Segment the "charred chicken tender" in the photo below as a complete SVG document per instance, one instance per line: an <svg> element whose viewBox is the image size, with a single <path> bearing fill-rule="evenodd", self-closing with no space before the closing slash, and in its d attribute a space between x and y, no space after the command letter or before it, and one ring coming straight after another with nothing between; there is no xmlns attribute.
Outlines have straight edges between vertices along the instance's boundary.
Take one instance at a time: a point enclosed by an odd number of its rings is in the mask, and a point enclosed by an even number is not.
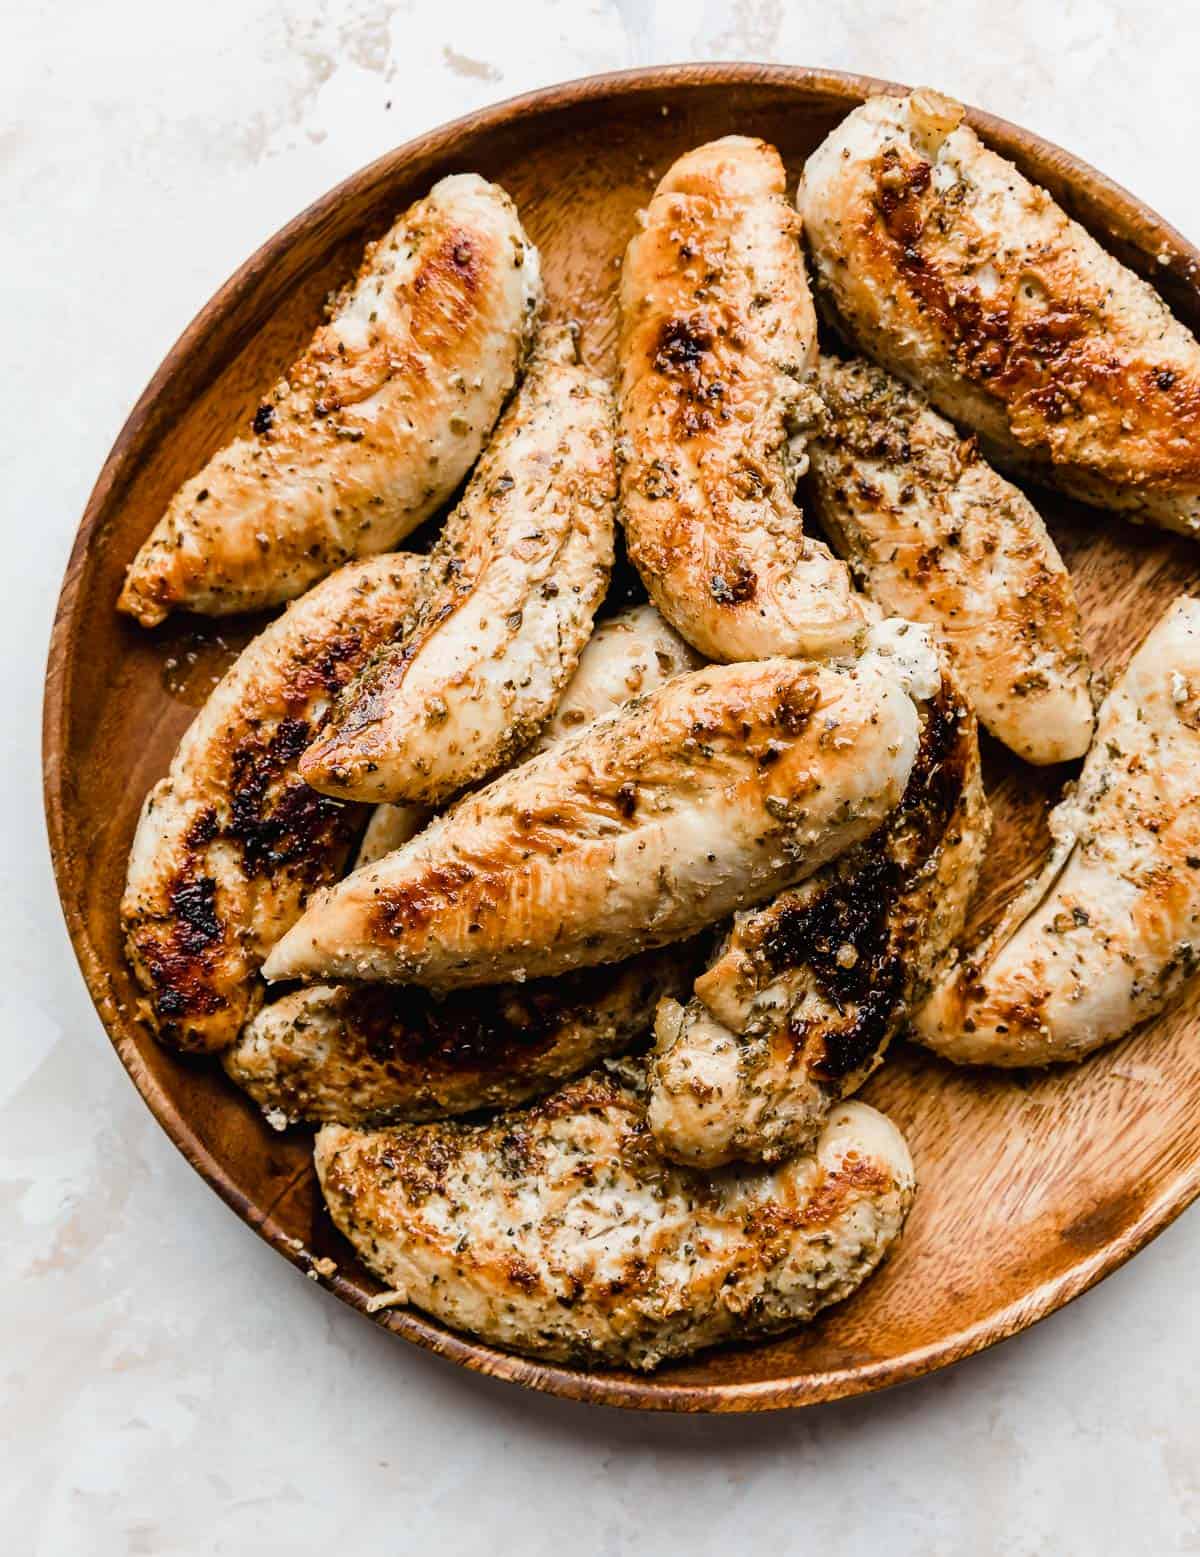
<svg viewBox="0 0 1200 1557"><path fill-rule="evenodd" d="M407 1302L494 1345L561 1362L651 1368L709 1345L781 1332L808 1321L820 1310L847 1297L878 1267L900 1234L914 1194L913 1165L903 1137L883 1115L857 1102L833 1110L813 1151L776 1168L699 1174L663 1160L646 1128L641 1066L617 1061L571 1083L525 1111L502 1115L490 1122L411 1125L370 1132L329 1124L318 1133L314 1154L318 1177L333 1221L396 1302Z"/></svg>
<svg viewBox="0 0 1200 1557"><path fill-rule="evenodd" d="M658 1009L656 1050L650 1066L649 1125L660 1150L674 1161L708 1169L736 1159L776 1161L810 1146L832 1107L863 1085L959 940L989 834L990 816L983 792L974 718L950 676L943 676L934 695L922 704L921 745L900 806L872 837L764 907L740 914L711 966L695 982L693 997L684 1006L668 997Z"/></svg>
<svg viewBox="0 0 1200 1557"><path fill-rule="evenodd" d="M685 937L804 878L873 831L901 797L918 748L919 718L902 676L873 658L835 668L785 659L707 668L678 676L460 801L401 849L322 895L274 949L266 967L269 978L388 980L444 988L552 975L571 968L615 961Z"/></svg>
<svg viewBox="0 0 1200 1557"><path fill-rule="evenodd" d="M429 1120L482 1109L510 1106L544 1094L568 1077L625 1050L649 1032L659 998L681 995L697 963L693 947L687 944L650 952L615 966L579 970L557 978L504 987L462 991L440 998L414 987L377 985L313 986L298 990L263 1008L222 1058L226 1071L253 1098L276 1127L299 1122L355 1124Z"/></svg>
<svg viewBox="0 0 1200 1557"><path fill-rule="evenodd" d="M925 88L904 97L876 96L848 116L807 161L797 200L814 266L818 297L847 338L885 367L922 390L941 412L980 435L986 457L1052 483L1078 499L1189 535L1200 529L1200 346L1150 286L1108 253L1043 190L980 142L959 104Z"/></svg>
<svg viewBox="0 0 1200 1557"><path fill-rule="evenodd" d="M823 655L852 645L864 626L846 570L819 541L805 535L794 495L816 402L804 379L816 356L816 323L799 243L799 224L785 197L785 174L778 152L763 141L729 135L679 158L659 184L641 228L629 243L620 277L621 331L619 350L620 509L630 555L660 611L696 649L711 660L732 662L782 655Z"/></svg>
<svg viewBox="0 0 1200 1557"><path fill-rule="evenodd" d="M553 713L525 755L537 755L638 694L649 692L673 676L701 665L700 657L675 633L652 606L644 605L627 609L597 624L579 657L577 669L565 687ZM358 853L356 867L374 862L410 840L428 822L431 813L423 807L401 803L385 803L375 807Z"/></svg>
<svg viewBox="0 0 1200 1557"><path fill-rule="evenodd" d="M364 819L363 809L317 794L296 772L300 754L327 714L334 695L384 638L415 597L422 559L397 553L349 565L318 585L253 640L220 682L183 736L166 777L153 786L145 800L131 850L121 916L130 963L147 994L147 1015L159 1036L184 1049L217 1050L233 1041L257 998L256 973L269 948L300 914L312 890L339 877Z"/></svg>
<svg viewBox="0 0 1200 1557"><path fill-rule="evenodd" d="M946 1058L963 1063L1024 1067L1082 1058L1160 1011L1196 971L1200 942L1200 601L1184 596L1173 605L1140 647L1099 709L1096 736L1079 780L1049 817L1053 848L1044 869L1003 915L994 932L941 983L915 1017L914 1035Z"/></svg>
<svg viewBox="0 0 1200 1557"><path fill-rule="evenodd" d="M577 362L574 332L563 324L545 329L522 385L503 417L457 509L447 521L429 562L418 605L395 643L384 649L344 695L326 729L302 759L301 772L313 787L345 798L435 804L504 765L542 728L577 666L612 569L615 490L611 388Z"/></svg>
<svg viewBox="0 0 1200 1557"><path fill-rule="evenodd" d="M822 356L818 381L827 416L809 448L814 512L868 595L887 613L929 624L946 644L962 686L985 727L1024 760L1043 765L1079 758L1089 748L1093 727L1089 664L1071 579L1041 519L1029 500L981 459L974 438L964 438L914 390L872 364Z"/></svg>
<svg viewBox="0 0 1200 1557"><path fill-rule="evenodd" d="M512 386L536 325L542 294L538 254L524 234L515 207L503 190L473 174L445 178L367 249L357 277L333 302L328 320L254 413L251 425L182 485L129 569L118 606L149 628L177 608L218 616L287 602L344 562L391 549L446 502L475 462Z"/></svg>

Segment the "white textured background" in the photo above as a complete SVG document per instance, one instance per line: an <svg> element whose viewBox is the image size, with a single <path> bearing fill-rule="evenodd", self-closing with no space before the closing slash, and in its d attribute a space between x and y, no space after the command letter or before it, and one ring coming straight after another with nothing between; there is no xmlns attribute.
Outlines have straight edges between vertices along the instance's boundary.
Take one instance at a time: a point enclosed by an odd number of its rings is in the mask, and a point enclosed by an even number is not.
<svg viewBox="0 0 1200 1557"><path fill-rule="evenodd" d="M1136 0L736 0L408 0L24 0L0 0L0 260L4 363L0 379L0 491L7 541L0 633L7 715L0 726L0 916L8 973L0 982L0 1196L0 1550L15 1557L316 1551L557 1554L819 1552L825 1557L1126 1556L1200 1550L1200 1212L1188 1215L1127 1269L1031 1333L943 1375L882 1397L763 1419L675 1420L588 1410L473 1378L383 1335L293 1272L232 1217L175 1153L127 1082L89 1005L60 920L42 835L38 733L44 652L61 571L92 480L136 395L189 317L256 244L334 182L407 136L484 103L563 78L628 65L693 58L775 59L931 82L1063 142L1135 190L1193 238L1200 234L1200 184L1195 173L1200 7L1147 8Z"/></svg>

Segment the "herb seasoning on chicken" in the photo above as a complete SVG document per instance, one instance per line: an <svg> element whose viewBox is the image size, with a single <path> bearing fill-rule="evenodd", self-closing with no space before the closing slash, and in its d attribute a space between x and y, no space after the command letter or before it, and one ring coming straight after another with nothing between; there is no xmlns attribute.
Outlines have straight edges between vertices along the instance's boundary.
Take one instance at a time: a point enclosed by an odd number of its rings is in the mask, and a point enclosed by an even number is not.
<svg viewBox="0 0 1200 1557"><path fill-rule="evenodd" d="M578 362L574 334L566 325L545 330L521 387L503 417L458 507L447 521L428 563L418 604L394 644L389 644L347 690L321 736L302 759L301 771L314 788L346 798L435 804L499 768L534 737L551 714L586 645L613 561L613 413L610 387Z"/></svg>
<svg viewBox="0 0 1200 1557"><path fill-rule="evenodd" d="M859 1103L834 1109L812 1155L796 1157L775 1170L721 1170L709 1176L675 1166L659 1156L645 1123L642 1066L620 1062L576 1080L540 1103L484 1124L446 1123L395 1127L371 1133L330 1125L318 1132L316 1169L333 1221L394 1296L497 1345L550 1359L581 1364L629 1365L644 1369L719 1342L770 1334L795 1326L854 1291L879 1265L901 1231L914 1191L913 1165L902 1136L884 1116Z"/></svg>
<svg viewBox="0 0 1200 1557"><path fill-rule="evenodd" d="M706 657L724 662L845 650L865 627L845 569L820 542L805 536L794 490L805 465L805 440L817 403L804 379L816 356L816 324L799 244L799 222L785 199L784 167L775 149L761 141L733 135L687 153L665 175L626 254L621 275L620 389L621 513L631 557L662 614Z"/></svg>
<svg viewBox="0 0 1200 1557"><path fill-rule="evenodd" d="M901 797L918 748L920 720L902 679L872 657L836 668L785 659L707 668L679 676L458 802L403 848L323 894L274 950L266 966L269 978L379 978L443 988L540 976L629 956L682 938L811 874L875 829Z"/></svg>
<svg viewBox="0 0 1200 1557"><path fill-rule="evenodd" d="M445 502L474 463L511 388L532 335L541 301L540 262L505 191L473 174L445 178L367 250L357 277L336 299L329 318L254 415L250 430L219 451L178 492L130 567L118 606L150 627L176 608L217 615L268 607L293 598L347 560L390 550Z"/></svg>
<svg viewBox="0 0 1200 1557"><path fill-rule="evenodd" d="M810 444L813 504L823 527L873 600L887 613L926 623L937 631L952 657L960 682L985 727L1025 760L1044 765L1079 758L1088 749L1093 727L1089 669L1072 582L1041 519L1026 497L981 460L973 438L963 438L914 391L872 364L822 357L818 381L826 411L824 429Z"/></svg>
<svg viewBox="0 0 1200 1557"><path fill-rule="evenodd" d="M982 946L964 958L915 1017L914 1035L947 1058L965 1063L1026 1067L1082 1058L1159 1011L1197 970L1200 952L1200 601L1183 596L1152 630L1100 707L1095 739L1078 780L1049 818L1053 846L1044 870L1020 893Z"/></svg>
<svg viewBox="0 0 1200 1557"><path fill-rule="evenodd" d="M1011 163L983 146L956 102L926 88L902 98L877 95L848 116L807 161L797 199L814 265L818 296L849 339L886 368L921 389L943 413L980 436L987 458L1037 476L1084 500L1184 534L1200 532L1200 345L1150 286L1120 263Z"/></svg>

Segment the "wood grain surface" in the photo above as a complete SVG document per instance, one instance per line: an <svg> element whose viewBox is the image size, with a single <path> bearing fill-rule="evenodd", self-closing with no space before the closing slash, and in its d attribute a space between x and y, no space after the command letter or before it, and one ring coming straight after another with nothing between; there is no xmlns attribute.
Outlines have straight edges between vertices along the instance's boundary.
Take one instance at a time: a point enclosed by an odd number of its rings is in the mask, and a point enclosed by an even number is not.
<svg viewBox="0 0 1200 1557"><path fill-rule="evenodd" d="M382 157L310 208L254 255L198 316L164 362L119 436L85 511L62 590L47 671L44 736L46 806L57 880L69 929L95 1004L123 1063L171 1139L233 1209L283 1254L360 1310L377 1288L332 1229L315 1193L307 1133L274 1134L213 1063L186 1060L160 1049L135 1017L136 993L121 954L117 909L137 811L203 696L256 623L178 621L149 634L114 613L122 573L176 486L237 430L313 329L326 294L352 272L364 243L444 173L472 169L505 184L542 253L552 313L582 322L585 349L600 366L612 366L617 265L637 211L671 161L686 148L730 131L761 135L780 146L793 187L805 156L850 108L888 83L797 68L705 65L632 72L559 86L470 116ZM1152 1025L1079 1067L1034 1074L958 1071L904 1044L863 1094L890 1114L910 1139L921 1189L901 1246L878 1277L807 1329L769 1344L724 1348L645 1376L544 1366L492 1350L405 1309L377 1313L375 1322L456 1362L518 1383L586 1401L652 1409L738 1411L807 1404L908 1380L1013 1334L1065 1303L1137 1251L1200 1192L1200 988ZM1099 667L1117 668L1173 596L1200 584L1200 547L1035 493L1075 578L1090 648ZM1200 329L1200 254L1131 196L1064 152L1009 124L973 111L975 128L1159 288L1185 323ZM991 915L1036 864L1046 841L1044 815L1072 770L1033 770L989 743L984 764L998 823L975 918Z"/></svg>

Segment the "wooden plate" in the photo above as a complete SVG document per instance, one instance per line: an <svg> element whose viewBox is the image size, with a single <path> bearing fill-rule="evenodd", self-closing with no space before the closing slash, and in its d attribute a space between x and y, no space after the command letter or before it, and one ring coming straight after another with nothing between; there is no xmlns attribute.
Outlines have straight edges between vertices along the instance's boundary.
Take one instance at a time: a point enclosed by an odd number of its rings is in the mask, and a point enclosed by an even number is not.
<svg viewBox="0 0 1200 1557"><path fill-rule="evenodd" d="M314 327L324 295L353 269L364 243L444 173L472 168L506 185L542 252L552 304L582 320L586 347L601 362L612 359L616 262L657 177L683 149L733 130L762 135L781 147L794 182L805 156L848 110L887 83L800 69L715 65L641 71L571 83L472 115L381 158L306 211L249 260L196 318L158 371L119 437L88 504L66 575L50 651L44 733L46 801L58 886L83 973L122 1062L176 1146L237 1213L298 1267L331 1256L336 1295L361 1310L376 1287L332 1231L315 1194L306 1135L274 1135L213 1064L186 1062L158 1048L135 1018L135 991L121 954L116 912L137 811L215 674L254 624L180 624L146 634L113 611L122 572L177 484L238 428ZM645 1377L538 1365L472 1342L411 1311L382 1312L376 1322L463 1365L560 1395L616 1405L677 1410L756 1410L834 1398L910 1379L1011 1335L1075 1297L1139 1249L1200 1192L1200 987L1190 998L1129 1041L1083 1065L1035 1076L956 1071L903 1044L867 1092L908 1134L922 1187L901 1246L879 1277L808 1329L774 1343L723 1349ZM1200 582L1200 548L1049 498L1041 503L1076 579L1091 649L1100 667L1118 666L1170 598ZM1199 253L1132 197L1071 156L1002 121L975 112L974 126L1159 288L1192 329L1200 327ZM981 914L995 908L1035 863L1045 844L1043 816L1066 774L1027 769L991 747L985 757L999 823L981 898Z"/></svg>

